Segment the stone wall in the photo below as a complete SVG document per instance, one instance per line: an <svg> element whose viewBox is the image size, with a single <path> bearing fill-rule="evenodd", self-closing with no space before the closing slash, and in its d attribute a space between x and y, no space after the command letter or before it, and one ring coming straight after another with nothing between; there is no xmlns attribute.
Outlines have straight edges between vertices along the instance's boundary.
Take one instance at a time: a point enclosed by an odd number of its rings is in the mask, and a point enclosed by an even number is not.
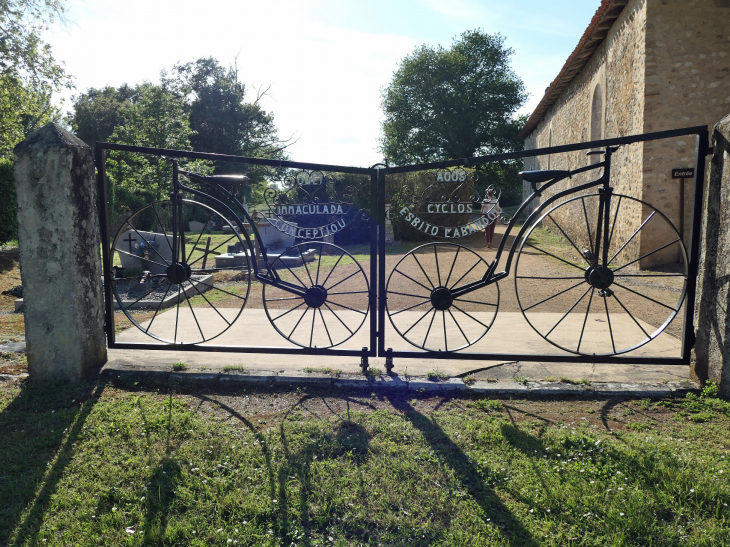
<svg viewBox="0 0 730 547"><path fill-rule="evenodd" d="M730 189L730 114L716 125L713 135L714 147L708 184L705 189L701 242L700 268L698 276L697 305L695 310L696 342L691 370L694 376L701 381L719 382L721 393L726 397L730 397L730 282Z"/></svg>
<svg viewBox="0 0 730 547"><path fill-rule="evenodd" d="M730 109L730 2L726 0L648 0L646 38L646 81L644 115L644 132L650 132L699 125L712 125ZM684 188L684 210L680 212L680 180L671 178L671 168L694 167L695 138L690 137L649 142L644 145L644 199L668 215L677 228L684 224L683 236L685 243L689 243L692 206L692 180L686 181ZM641 247L649 249L666 242L661 233L644 236Z"/></svg>
<svg viewBox="0 0 730 547"><path fill-rule="evenodd" d="M592 135L607 138L642 133L644 114L644 31L646 23L646 0L633 0L628 3L591 59L546 113L545 117L525 141L525 150L588 141ZM625 146L613 156L612 182L617 192L640 198L642 193L641 176L643 149L640 144ZM592 159L583 151L526 159L524 169L574 169L588 164ZM640 208L630 203L623 203L621 214L632 221L617 224L615 241L628 238L631 224L635 226L641 214ZM547 192L546 196L597 177L600 172L594 171L563 182ZM599 130L591 119L592 104L598 88L601 94L604 124ZM569 231L580 232L584 219L559 218ZM529 195L530 187L526 184L523 190L523 197ZM632 255L638 253L638 246L630 250Z"/></svg>

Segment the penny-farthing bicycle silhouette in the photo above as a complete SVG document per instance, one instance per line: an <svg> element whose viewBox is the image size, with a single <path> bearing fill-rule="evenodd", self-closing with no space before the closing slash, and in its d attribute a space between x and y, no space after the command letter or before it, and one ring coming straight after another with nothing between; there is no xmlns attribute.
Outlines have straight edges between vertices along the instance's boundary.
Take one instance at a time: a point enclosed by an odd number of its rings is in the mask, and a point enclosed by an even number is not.
<svg viewBox="0 0 730 547"><path fill-rule="evenodd" d="M153 202L132 213L122 223L111 245L110 265L123 259L141 265L136 268L115 267L111 287L118 305L134 325L154 339L171 344L200 344L214 339L228 330L239 317L249 299L252 281L262 284L262 303L271 325L289 342L304 348L327 348L340 345L352 337L362 326L369 311L369 282L362 267L352 255L339 246L321 241L310 241L291 246L271 259L253 218L234 194L233 186L246 183L246 176L219 175L207 176L180 169L174 159L170 199ZM153 315L140 321L130 312L143 302ZM363 212L353 209L346 221L340 216L331 228L339 229ZM305 172L305 182L322 181L324 174ZM206 192L180 182L181 175L199 184ZM308 205L318 212L325 209L316 196ZM217 240L210 246L209 226L216 226ZM164 309L166 314L174 314L174 321L160 321ZM333 215L341 213L337 206L332 206ZM229 251L224 261L220 256L223 250ZM317 234L310 229L307 235L315 238Z"/></svg>
<svg viewBox="0 0 730 547"><path fill-rule="evenodd" d="M618 148L609 147L587 153L603 155L602 161L570 171L560 170L526 171L519 175L532 186L532 194L522 203L509 222L493 260L489 262L467 247L452 242L434 242L421 245L403 256L391 273L386 286L387 314L395 330L412 345L423 350L453 352L470 347L487 335L495 320L500 302L498 281L505 279L514 267L514 280L519 308L530 326L546 341L572 354L609 356L630 352L658 337L676 316L684 301L688 277L686 248L679 233L667 216L648 203L627 195L616 193L610 183L612 156ZM511 246L506 250L509 236L528 207L549 188L569 177L594 170L603 170L595 180L556 193L539 204L520 227ZM529 268L525 257L530 254L546 257L550 266L542 273ZM648 265L673 262L670 271L646 270ZM665 284L665 289L657 288L657 280ZM504 270L499 270L505 250ZM560 251L552 246L557 240Z"/></svg>

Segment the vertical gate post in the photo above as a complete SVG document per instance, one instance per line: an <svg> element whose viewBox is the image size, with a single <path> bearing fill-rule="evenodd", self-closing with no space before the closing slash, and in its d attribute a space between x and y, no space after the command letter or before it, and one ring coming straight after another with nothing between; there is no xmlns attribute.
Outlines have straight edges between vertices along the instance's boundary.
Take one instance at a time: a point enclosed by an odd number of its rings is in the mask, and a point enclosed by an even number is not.
<svg viewBox="0 0 730 547"><path fill-rule="evenodd" d="M92 150L83 142L56 124L47 124L15 147L15 181L17 197L21 275L24 289L25 323L29 377L33 380L80 380L107 359L104 331L104 318L100 261L100 240L96 198L97 194Z"/></svg>
<svg viewBox="0 0 730 547"><path fill-rule="evenodd" d="M714 150L711 162L710 175L705 195L701 229L702 240L697 292L697 306L695 314L696 340L691 367L691 374L701 381L711 381L719 383L721 395L730 396L730 188L730 114L716 124L713 132Z"/></svg>

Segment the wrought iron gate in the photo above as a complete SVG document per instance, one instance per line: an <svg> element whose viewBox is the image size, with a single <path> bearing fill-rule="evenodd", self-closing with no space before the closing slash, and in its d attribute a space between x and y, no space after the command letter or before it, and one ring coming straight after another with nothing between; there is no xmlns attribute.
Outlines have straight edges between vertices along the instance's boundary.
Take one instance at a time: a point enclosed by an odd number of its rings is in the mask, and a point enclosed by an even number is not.
<svg viewBox="0 0 730 547"><path fill-rule="evenodd" d="M524 151L410 166L361 168L258 159L100 143L96 149L101 206L108 346L122 348L360 356L365 367L368 357L384 357L389 371L396 358L539 361L688 365L694 340L694 304L698 264L703 181L708 145L708 129L703 126ZM148 154L171 164L172 193L127 216L113 234L110 228L106 179L106 152ZM671 159L677 156L677 138L695 136L692 209L688 223L683 211L665 210L635 188L642 171L632 159L648 145ZM245 323L251 283L260 283L265 317L286 343L280 346L239 343L219 344L238 321ZM250 214L234 189L236 177L205 175L211 164L228 166L221 171L243 173L276 182L264 195L265 206ZM518 162L525 162L525 198L521 206L509 213L500 206L500 190ZM155 342L116 340L114 302ZM398 256L389 253L389 224L396 223L396 231L422 242ZM148 315L138 322L130 311L136 294L157 295ZM169 314L163 327L161 300L177 308L173 335ZM368 233L367 242L357 247L345 244L346 233ZM278 248L259 233L270 228L283 234ZM667 188L672 167L688 168L684 165L663 165L659 184ZM481 239L497 225L503 226L491 249ZM233 309L218 307L220 301L234 301ZM212 317L221 326L209 333ZM180 325L181 317L190 321L187 330ZM204 329L197 316L207 316ZM227 244L229 253L216 251Z"/></svg>

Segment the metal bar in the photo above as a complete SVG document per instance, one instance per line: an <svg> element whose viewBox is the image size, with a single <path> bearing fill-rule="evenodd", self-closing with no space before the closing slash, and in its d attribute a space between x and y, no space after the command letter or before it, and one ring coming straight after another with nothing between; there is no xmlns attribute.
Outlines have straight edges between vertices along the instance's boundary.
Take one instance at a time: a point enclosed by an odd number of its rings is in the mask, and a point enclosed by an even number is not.
<svg viewBox="0 0 730 547"><path fill-rule="evenodd" d="M707 126L690 127L616 138L599 140L580 143L498 154L419 164L414 164L383 169L386 175L421 170L440 169L458 166L478 165L490 162L569 152L609 146L628 144L695 134L707 133Z"/></svg>
<svg viewBox="0 0 730 547"><path fill-rule="evenodd" d="M108 197L106 184L105 161L103 150L98 144L95 148L95 162L97 171L98 209L100 217L100 231L102 247L102 266L104 278L103 288L105 299L105 322L104 326L109 346L113 345L115 341L115 328L114 321L112 281L109 229Z"/></svg>
<svg viewBox="0 0 730 547"><path fill-rule="evenodd" d="M118 349L143 350L178 351L188 351L246 353L296 354L303 355L315 355L348 356L358 357L362 356L362 349L356 350L320 348L300 348L278 347L248 346L225 346L194 344L149 344L116 342L109 348Z"/></svg>
<svg viewBox="0 0 730 547"><path fill-rule="evenodd" d="M370 260L369 301L370 322L369 345L369 356L377 356L378 328L377 298L378 292L377 277L378 267L378 225L377 218L379 207L378 182L377 171L372 171L370 175L370 189L371 193L370 208Z"/></svg>
<svg viewBox="0 0 730 547"><path fill-rule="evenodd" d="M378 203L377 216L379 229L378 238L378 246L379 250L378 257L378 328L379 332L378 349L378 356L384 356L386 352L385 347L385 339L386 299L386 279L385 246L386 248L384 222L385 224L385 209L386 183L385 170L381 169L377 170L378 178Z"/></svg>
<svg viewBox="0 0 730 547"><path fill-rule="evenodd" d="M557 355L550 354L542 355L538 354L498 353L476 353L425 351L392 350L392 356L400 358L427 359L444 359L504 361L547 362L557 362L569 364L576 363L627 364L662 364L680 366L685 366L689 364L682 358L652 357L625 357L569 354Z"/></svg>
<svg viewBox="0 0 730 547"><path fill-rule="evenodd" d="M703 206L703 193L705 177L705 165L709 143L709 133L706 126L698 132L695 165L695 173L693 181L694 194L693 199L693 211L691 223L691 232L688 271L688 282L686 296L684 322L684 332L682 344L682 351L683 359L690 363L691 351L695 344L694 315L698 268L699 270L700 229Z"/></svg>
<svg viewBox="0 0 730 547"><path fill-rule="evenodd" d="M112 150L150 154L160 156L209 160L223 162L270 166L270 167L289 168L357 174L371 175L372 170L367 168L310 163L280 160L275 160L220 154L167 149L100 142L96 147L105 150Z"/></svg>

